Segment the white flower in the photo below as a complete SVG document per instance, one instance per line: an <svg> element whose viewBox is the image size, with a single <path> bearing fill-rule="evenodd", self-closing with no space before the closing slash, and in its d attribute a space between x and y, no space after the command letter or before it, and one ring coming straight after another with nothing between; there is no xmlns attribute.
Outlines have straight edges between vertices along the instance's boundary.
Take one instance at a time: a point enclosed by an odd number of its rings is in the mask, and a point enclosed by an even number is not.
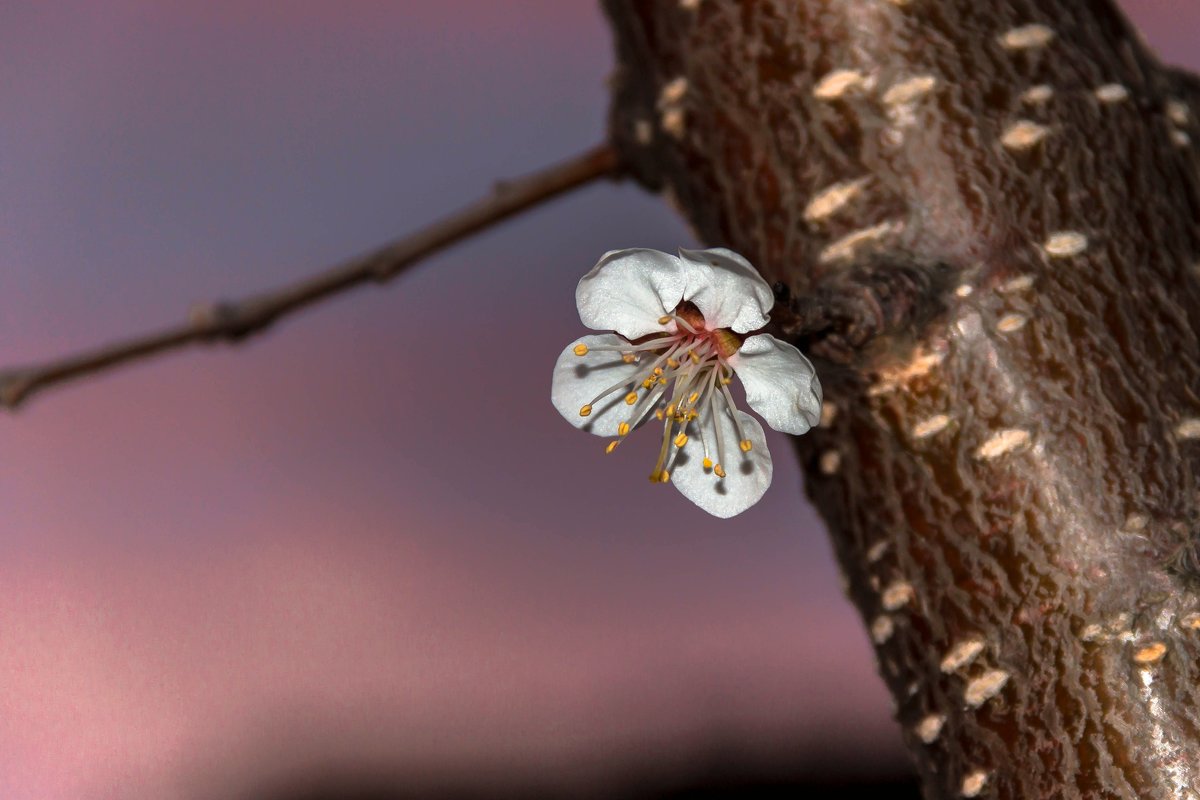
<svg viewBox="0 0 1200 800"><path fill-rule="evenodd" d="M591 329L616 331L583 337L563 350L555 366L550 399L560 413L576 427L614 440L605 448L610 454L632 430L653 417L663 423L661 449L650 478L654 482L672 482L686 497L706 511L720 517L732 517L756 503L771 484L772 463L759 422L736 407L729 386L735 373L744 385L747 403L775 430L800 435L819 422L822 392L811 363L794 347L767 334L750 334L766 325L774 295L747 260L727 249L679 250L679 257L649 249L628 249L606 253L577 286L576 301L582 322Z"/></svg>

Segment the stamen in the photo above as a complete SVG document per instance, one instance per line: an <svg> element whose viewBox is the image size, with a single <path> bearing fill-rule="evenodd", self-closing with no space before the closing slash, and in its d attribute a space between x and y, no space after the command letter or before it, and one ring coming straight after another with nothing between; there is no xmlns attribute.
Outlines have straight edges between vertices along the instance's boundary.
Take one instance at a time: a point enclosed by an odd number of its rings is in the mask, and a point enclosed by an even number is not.
<svg viewBox="0 0 1200 800"><path fill-rule="evenodd" d="M635 363L637 361L637 357L632 353L622 353L622 359L624 363L629 364Z"/></svg>
<svg viewBox="0 0 1200 800"><path fill-rule="evenodd" d="M580 408L579 415L582 417L586 417L590 415L593 409L592 404L586 404Z"/></svg>
<svg viewBox="0 0 1200 800"><path fill-rule="evenodd" d="M598 402L605 397L621 388L633 385L637 382L637 377L626 378L613 384L597 395L586 407L590 410L591 406ZM631 403L634 401L629 401L627 396L626 402ZM636 398L636 393L631 392L632 395ZM588 414L581 414L585 416Z"/></svg>
<svg viewBox="0 0 1200 800"><path fill-rule="evenodd" d="M649 343L638 346L639 348L661 350L661 352L655 360L645 368L648 374L652 374L660 376L664 375L661 365L665 362L669 363L674 355L683 344L679 337L668 337L650 345Z"/></svg>
<svg viewBox="0 0 1200 800"><path fill-rule="evenodd" d="M672 411L673 405L668 410L664 426L663 437L660 450L651 478L653 480L663 472L667 455L672 441L672 432L674 425Z"/></svg>
<svg viewBox="0 0 1200 800"><path fill-rule="evenodd" d="M677 448L682 448L687 444L688 440L688 436L684 433L681 432L676 438L675 436L674 443Z"/></svg>
<svg viewBox="0 0 1200 800"><path fill-rule="evenodd" d="M687 416L689 422L707 415L711 415L714 423L713 432L717 439L718 458L723 458L723 443L720 436L719 421L715 415L713 407L714 388L718 375L718 369L712 369L707 371L703 379L703 384L699 392L695 392L688 398L693 401L692 406ZM710 442L702 425L699 429L701 438L704 456L702 464L705 471L713 470L714 463L710 455Z"/></svg>
<svg viewBox="0 0 1200 800"><path fill-rule="evenodd" d="M679 315L673 313L669 318L674 320L677 324L690 334L696 335L700 332Z"/></svg>
<svg viewBox="0 0 1200 800"><path fill-rule="evenodd" d="M658 320L658 324L664 325L668 323L673 319L673 315L668 314L661 316Z"/></svg>
<svg viewBox="0 0 1200 800"><path fill-rule="evenodd" d="M616 448L620 444L620 440L614 440L607 445L605 449L606 454L611 454Z"/></svg>
<svg viewBox="0 0 1200 800"><path fill-rule="evenodd" d="M737 416L736 406L733 401L731 394L726 386L722 385L721 389L729 409L730 416L733 421L739 437L739 445L744 452L748 452L751 448L750 443Z"/></svg>
<svg viewBox="0 0 1200 800"><path fill-rule="evenodd" d="M582 357L588 353L588 345L581 343L576 345L573 349L574 355Z"/></svg>
<svg viewBox="0 0 1200 800"><path fill-rule="evenodd" d="M631 430L641 424L652 408L662 399L664 392L656 387L646 393L633 408L627 420L618 426L618 435L624 436ZM623 425L626 433L620 433Z"/></svg>
<svg viewBox="0 0 1200 800"><path fill-rule="evenodd" d="M628 405L632 405L637 402L638 396L636 392L629 392L625 397L624 401Z"/></svg>
<svg viewBox="0 0 1200 800"><path fill-rule="evenodd" d="M721 466L721 462L725 461L725 454L723 436L721 430L721 424L719 418L721 411L716 408L714 403L713 411L714 417L713 421L716 441L718 459L714 471L720 477L724 476Z"/></svg>
<svg viewBox="0 0 1200 800"><path fill-rule="evenodd" d="M630 425L626 422L621 422L618 426L618 434L621 438L627 436L630 430Z"/></svg>
<svg viewBox="0 0 1200 800"><path fill-rule="evenodd" d="M650 339L639 344L625 343L618 345L594 345L589 347L589 352L612 352L633 353L649 351L658 351L671 344L676 343L684 337L678 334L674 335L664 334Z"/></svg>

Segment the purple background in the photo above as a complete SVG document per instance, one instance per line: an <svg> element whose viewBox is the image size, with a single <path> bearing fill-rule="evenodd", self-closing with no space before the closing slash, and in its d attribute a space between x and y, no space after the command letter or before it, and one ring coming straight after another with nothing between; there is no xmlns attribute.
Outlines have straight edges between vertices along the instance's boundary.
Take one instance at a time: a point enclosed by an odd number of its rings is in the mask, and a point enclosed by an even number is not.
<svg viewBox="0 0 1200 800"><path fill-rule="evenodd" d="M716 521L645 478L654 454L648 440L605 458L602 441L570 430L547 402L551 364L580 329L573 305L573 284L605 249L638 245L670 250L692 238L661 201L630 186L597 185L453 249L383 290L364 290L285 323L238 351L189 352L88 381L43 397L0 426L0 796L14 800L106 796L210 796L308 766L532 775L577 786L646 759L668 767L732 742L771 758L842 759L854 769L904 770L898 735L860 623L841 593L825 534L799 493L801 480L784 437L772 434L776 484L759 505L733 522ZM517 175L595 143L603 134L611 38L597 7L585 0L346 2L78 0L0 8L0 364L43 358L182 318L191 302L265 289L406 232L478 196L493 179ZM1195 65L1200 6L1148 0L1124 4L1167 60Z"/></svg>

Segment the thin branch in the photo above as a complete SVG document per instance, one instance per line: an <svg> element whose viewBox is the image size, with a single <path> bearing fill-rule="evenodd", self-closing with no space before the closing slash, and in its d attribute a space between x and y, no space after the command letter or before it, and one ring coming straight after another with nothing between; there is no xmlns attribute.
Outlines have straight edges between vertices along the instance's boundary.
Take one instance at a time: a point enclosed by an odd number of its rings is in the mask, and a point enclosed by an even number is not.
<svg viewBox="0 0 1200 800"><path fill-rule="evenodd" d="M298 282L235 302L215 302L194 307L185 324L42 364L0 370L0 408L14 410L34 394L48 387L148 356L194 344L239 341L270 326L275 320L364 283L385 283L425 257L519 213L600 178L618 176L619 166L615 150L605 143L575 157L519 179L496 183L491 195L427 227L375 251L340 264Z"/></svg>

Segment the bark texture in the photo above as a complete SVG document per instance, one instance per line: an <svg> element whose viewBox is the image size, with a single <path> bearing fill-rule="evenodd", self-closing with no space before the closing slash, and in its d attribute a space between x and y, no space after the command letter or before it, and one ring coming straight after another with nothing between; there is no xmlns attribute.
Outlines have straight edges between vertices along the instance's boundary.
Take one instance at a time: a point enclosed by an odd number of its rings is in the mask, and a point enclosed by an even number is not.
<svg viewBox="0 0 1200 800"><path fill-rule="evenodd" d="M1200 503L1200 275L1200 92L1194 79L1162 67L1108 0L603 0L618 41L611 136L640 182L671 197L705 242L741 251L778 285L780 329L814 355L827 395L823 426L797 442L811 496L828 523L852 599L863 615L928 797L1200 799Z"/></svg>

